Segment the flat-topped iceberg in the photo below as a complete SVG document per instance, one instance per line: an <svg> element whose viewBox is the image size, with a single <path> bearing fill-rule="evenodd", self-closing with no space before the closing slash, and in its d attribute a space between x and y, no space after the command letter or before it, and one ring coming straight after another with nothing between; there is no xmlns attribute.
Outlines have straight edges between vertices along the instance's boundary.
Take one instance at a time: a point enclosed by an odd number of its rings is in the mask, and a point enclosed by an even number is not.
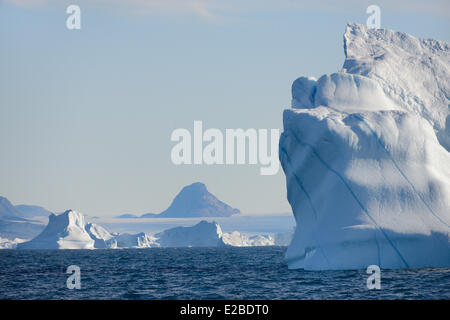
<svg viewBox="0 0 450 320"><path fill-rule="evenodd" d="M284 131L280 139L280 158L286 177L288 198L297 222L296 233L285 255L289 268L301 268L313 270L334 269L361 269L373 264L386 268L450 267L450 103L450 56L448 44L441 41L418 39L404 33L381 29L368 29L363 25L349 24L344 35L345 60L343 71L318 78L302 77L294 82L292 88L292 109L285 110L283 117Z"/></svg>
<svg viewBox="0 0 450 320"><path fill-rule="evenodd" d="M115 248L142 248L159 247L159 245L154 237L143 232L135 234L127 234L129 233L120 234L114 237Z"/></svg>
<svg viewBox="0 0 450 320"><path fill-rule="evenodd" d="M220 241L222 236L222 232L221 228L217 223L213 222L202 221L195 225L190 227L177 227L166 230L155 235L160 246L165 247L212 247L220 245Z"/></svg>

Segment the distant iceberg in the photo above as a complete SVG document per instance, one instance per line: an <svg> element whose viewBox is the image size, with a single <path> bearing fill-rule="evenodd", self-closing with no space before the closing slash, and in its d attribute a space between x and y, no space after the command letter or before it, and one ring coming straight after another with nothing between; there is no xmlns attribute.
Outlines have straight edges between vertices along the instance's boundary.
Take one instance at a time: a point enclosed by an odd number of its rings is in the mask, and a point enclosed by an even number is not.
<svg viewBox="0 0 450 320"><path fill-rule="evenodd" d="M123 233L125 234L120 234L114 237L115 245L116 246L112 248L141 248L160 247L159 243L157 243L155 238L143 232L135 234L131 234Z"/></svg>
<svg viewBox="0 0 450 320"><path fill-rule="evenodd" d="M95 247L96 240L92 238L86 227L84 215L72 210L68 210L60 215L51 214L49 217L49 222L46 228L40 234L30 241L16 245L18 249L94 249Z"/></svg>
<svg viewBox="0 0 450 320"><path fill-rule="evenodd" d="M21 243L26 241L26 240L18 238L11 239L5 238L0 237L0 249L13 249L17 247L17 245Z"/></svg>
<svg viewBox="0 0 450 320"><path fill-rule="evenodd" d="M175 227L156 234L155 236L161 247L183 247L187 246L196 247L214 247L220 245L220 241L222 234L221 227L217 223L213 222L202 221L191 227Z"/></svg>
<svg viewBox="0 0 450 320"><path fill-rule="evenodd" d="M89 224L85 224L84 228L90 237L90 238L94 240L94 248L118 248L117 239L117 235L111 233L104 228L96 224L92 223L87 223Z"/></svg>
<svg viewBox="0 0 450 320"><path fill-rule="evenodd" d="M84 215L74 210L68 210L59 215L50 214L48 226L42 232L32 240L18 244L16 249L106 249L129 248L146 248L160 245L156 243L154 238L144 233L134 234L123 234L111 233L104 228L94 223L86 223Z"/></svg>
<svg viewBox="0 0 450 320"><path fill-rule="evenodd" d="M135 234L122 233L124 234L111 233L101 226L93 223L86 223L84 215L72 210L68 210L60 215L50 215L48 225L40 234L30 241L18 240L14 241L5 239L0 241L0 248L35 249L109 249L132 248L171 247L207 247L230 246L261 246L286 245L286 234L264 235L246 235L238 232L226 233L222 232L220 225L214 222L201 221L194 226L186 227L176 227L151 235L143 232Z"/></svg>
<svg viewBox="0 0 450 320"><path fill-rule="evenodd" d="M313 270L336 269L361 269L373 264L386 268L450 267L450 54L448 44L437 40L418 39L404 33L381 29L369 29L362 25L348 24L344 35L345 63L341 72L323 76L318 79L302 77L294 81L292 88L292 109L285 110L283 115L284 131L280 139L279 153L287 184L287 195L297 222L296 232L285 256L289 267Z"/></svg>

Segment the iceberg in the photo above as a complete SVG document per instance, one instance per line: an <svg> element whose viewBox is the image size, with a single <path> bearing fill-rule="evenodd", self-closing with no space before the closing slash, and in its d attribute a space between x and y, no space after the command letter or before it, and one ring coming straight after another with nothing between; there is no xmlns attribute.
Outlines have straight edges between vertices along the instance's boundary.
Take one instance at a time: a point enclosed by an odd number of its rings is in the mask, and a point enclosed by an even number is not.
<svg viewBox="0 0 450 320"><path fill-rule="evenodd" d="M213 221L209 222L204 220L191 227L177 227L169 229L155 235L156 241L161 247L205 247L228 246L242 247L257 246L263 246L286 245L283 241L276 242L275 240L277 236L257 234L255 235L249 235L241 233L237 231L229 232L223 232L219 224Z"/></svg>
<svg viewBox="0 0 450 320"><path fill-rule="evenodd" d="M116 244L116 248L142 248L159 247L159 244L155 241L156 239L150 235L142 232L135 234L130 234L126 233L115 236L114 240Z"/></svg>
<svg viewBox="0 0 450 320"><path fill-rule="evenodd" d="M18 238L11 239L5 238L0 237L0 249L15 249L18 244L26 241L26 240Z"/></svg>
<svg viewBox="0 0 450 320"><path fill-rule="evenodd" d="M37 236L32 240L18 244L16 249L95 249L94 245L96 242L90 235L86 229L86 225L84 215L78 212L72 210L68 210L59 215L51 214L49 217L49 222L46 228Z"/></svg>
<svg viewBox="0 0 450 320"><path fill-rule="evenodd" d="M90 238L94 240L94 248L117 248L117 242L116 235L111 233L104 228L96 224L92 223L87 223L84 228L90 237Z"/></svg>
<svg viewBox="0 0 450 320"><path fill-rule="evenodd" d="M252 235L248 235L241 233L237 231L234 231L230 233L223 233L221 238L222 240L222 244L226 246L246 247L255 246L285 246L285 244L276 241L276 236L260 234Z"/></svg>
<svg viewBox="0 0 450 320"><path fill-rule="evenodd" d="M345 62L342 71L316 78L302 77L294 81L292 88L292 108L284 111L283 118L284 131L280 139L279 154L281 163L286 176L287 196L296 220L296 230L285 257L288 267L312 270L361 269L373 264L386 268L450 267L450 56L448 44L437 40L419 39L404 33L383 29L370 29L360 24L348 24L344 36Z"/></svg>
<svg viewBox="0 0 450 320"><path fill-rule="evenodd" d="M112 233L101 226L93 223L86 223L84 215L74 210L68 210L59 215L50 214L48 226L37 236L33 239L29 241L17 244L16 249L106 249L129 248L146 248L159 246L155 238L144 233L132 234L122 234Z"/></svg>
<svg viewBox="0 0 450 320"><path fill-rule="evenodd" d="M191 227L175 227L156 234L155 237L159 240L157 240L161 247L214 247L220 245L222 234L221 227L215 222L209 222L204 220Z"/></svg>
<svg viewBox="0 0 450 320"><path fill-rule="evenodd" d="M274 245L281 246L289 246L289 245L291 242L293 236L293 232L285 232L281 233L276 233L274 236Z"/></svg>
<svg viewBox="0 0 450 320"><path fill-rule="evenodd" d="M124 233L120 234L110 232L101 226L93 223L86 223L84 215L73 210L69 210L59 215L51 214L46 228L32 240L28 241L21 239L0 239L0 248L35 249L110 249L133 248L172 247L207 247L230 246L260 246L283 245L282 241L275 241L280 237L268 235L253 235L249 236L235 231L231 233L224 233L218 223L203 220L193 226L187 227L176 227L168 229L153 235L142 232L135 234Z"/></svg>

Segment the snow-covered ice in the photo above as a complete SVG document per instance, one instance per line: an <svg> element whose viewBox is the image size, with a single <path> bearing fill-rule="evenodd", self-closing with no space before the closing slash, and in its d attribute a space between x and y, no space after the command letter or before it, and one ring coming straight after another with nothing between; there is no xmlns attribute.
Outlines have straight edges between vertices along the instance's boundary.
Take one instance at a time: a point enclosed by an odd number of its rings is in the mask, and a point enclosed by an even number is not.
<svg viewBox="0 0 450 320"><path fill-rule="evenodd" d="M159 247L159 245L156 241L156 238L143 232L135 234L127 234L129 233L120 234L114 237L114 241L116 242L116 248L142 248Z"/></svg>
<svg viewBox="0 0 450 320"><path fill-rule="evenodd" d="M191 227L177 227L166 230L155 235L159 244L163 247L183 247L187 246L198 247L212 247L218 245L222 234L222 230L218 224L214 222L202 221Z"/></svg>
<svg viewBox="0 0 450 320"><path fill-rule="evenodd" d="M26 240L18 238L11 239L5 238L0 237L0 249L15 249L18 244L26 241Z"/></svg>
<svg viewBox="0 0 450 320"><path fill-rule="evenodd" d="M94 249L95 240L90 236L89 232L85 229L86 225L84 215L78 212L72 210L68 210L59 215L51 214L49 217L49 222L46 228L36 237L30 241L22 243L17 246L18 249Z"/></svg>
<svg viewBox="0 0 450 320"><path fill-rule="evenodd" d="M171 247L206 247L229 246L257 246L286 245L286 238L290 234L277 235L249 235L237 232L223 233L219 224L213 221L209 222L204 220L190 227L174 227L155 234L148 234L143 232L135 234L125 233L112 233L101 226L93 223L86 223L84 215L72 210L68 210L60 215L51 214L46 228L34 239L21 243L25 240L0 240L0 248L14 248L17 244L17 249L109 249L132 248Z"/></svg>
<svg viewBox="0 0 450 320"><path fill-rule="evenodd" d="M296 232L286 254L288 267L316 270L327 269L361 269L375 263L382 268L450 267L450 103L450 56L448 44L441 41L418 39L404 33L381 29L369 29L359 24L348 24L344 36L345 62L342 71L318 78L301 77L294 82L292 88L292 109L285 110L283 115L284 131L280 140L280 160L286 175L288 199L292 207L297 223Z"/></svg>
<svg viewBox="0 0 450 320"><path fill-rule="evenodd" d="M17 249L79 249L134 248L144 248L158 245L153 243L155 239L144 233L134 234L121 234L111 233L104 228L94 223L86 223L84 214L71 210L67 211L59 215L50 214L48 226L36 237L30 241L17 245Z"/></svg>
<svg viewBox="0 0 450 320"><path fill-rule="evenodd" d="M92 223L87 223L84 228L89 235L94 241L94 247L97 248L115 248L118 246L117 243L116 235L111 233L104 228L96 224Z"/></svg>

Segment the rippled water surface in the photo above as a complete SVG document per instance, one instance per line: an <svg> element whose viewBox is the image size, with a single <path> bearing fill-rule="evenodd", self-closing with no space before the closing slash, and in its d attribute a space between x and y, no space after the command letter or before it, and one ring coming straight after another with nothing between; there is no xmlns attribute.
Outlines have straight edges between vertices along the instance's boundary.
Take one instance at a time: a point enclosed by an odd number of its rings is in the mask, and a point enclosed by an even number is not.
<svg viewBox="0 0 450 320"><path fill-rule="evenodd" d="M165 248L110 250L68 250L52 251L48 250L32 251L0 250L0 299L450 299L450 269L382 270L381 277L381 290L368 290L366 286L367 275L364 270L358 271L316 271L288 270L283 258L286 247L251 247L249 248ZM68 274L64 273L69 265L78 265L81 270L81 290L68 290L66 284Z"/></svg>

